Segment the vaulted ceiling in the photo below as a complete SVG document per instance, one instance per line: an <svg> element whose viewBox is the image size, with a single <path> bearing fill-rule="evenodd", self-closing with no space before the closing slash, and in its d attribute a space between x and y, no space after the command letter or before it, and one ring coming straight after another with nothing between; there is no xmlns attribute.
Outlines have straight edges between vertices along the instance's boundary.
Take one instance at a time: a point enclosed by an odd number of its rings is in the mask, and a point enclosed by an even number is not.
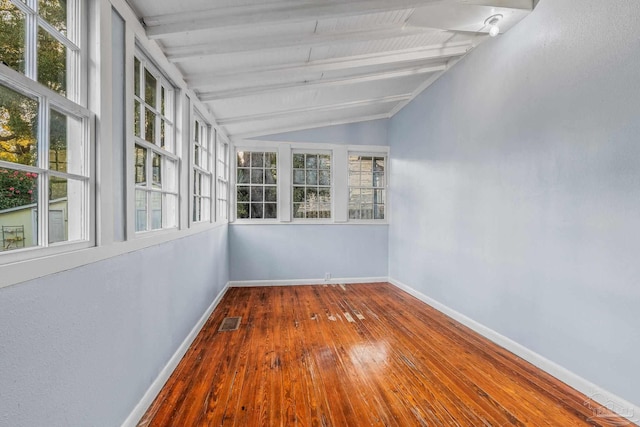
<svg viewBox="0 0 640 427"><path fill-rule="evenodd" d="M505 32L532 11L534 0L180 0L128 0L145 25L148 37L157 41L169 60L181 70L187 83L208 106L220 125L233 138L243 138L322 126L391 117L434 81L470 50L489 38L487 18L497 14L504 16L499 23L500 31Z"/></svg>

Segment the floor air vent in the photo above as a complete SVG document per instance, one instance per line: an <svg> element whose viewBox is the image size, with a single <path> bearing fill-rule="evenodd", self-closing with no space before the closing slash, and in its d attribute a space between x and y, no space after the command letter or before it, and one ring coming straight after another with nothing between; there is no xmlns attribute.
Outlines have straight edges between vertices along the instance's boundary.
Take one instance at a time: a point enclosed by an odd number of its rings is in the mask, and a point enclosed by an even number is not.
<svg viewBox="0 0 640 427"><path fill-rule="evenodd" d="M224 318L218 330L219 331L233 331L238 329L240 324L241 318L242 317L227 317L225 318Z"/></svg>

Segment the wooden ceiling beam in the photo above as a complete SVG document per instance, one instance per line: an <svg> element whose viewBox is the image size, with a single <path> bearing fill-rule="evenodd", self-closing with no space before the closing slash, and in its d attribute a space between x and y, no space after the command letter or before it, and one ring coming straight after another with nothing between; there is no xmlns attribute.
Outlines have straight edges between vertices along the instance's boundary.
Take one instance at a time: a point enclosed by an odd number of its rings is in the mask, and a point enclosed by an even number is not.
<svg viewBox="0 0 640 427"><path fill-rule="evenodd" d="M262 81L266 78L272 77L281 78L287 74L297 74L302 72L311 73L318 73L351 69L355 68L443 59L464 56L474 45L471 41L457 43L451 43L415 48L336 58L299 63L262 67L257 67L245 72L239 71L221 74L215 73L206 73L189 75L185 76L185 81L192 87L196 88L214 84L223 87L232 87L245 86L257 81Z"/></svg>
<svg viewBox="0 0 640 427"><path fill-rule="evenodd" d="M277 25L326 19L410 9L437 4L456 3L466 0L354 0L347 1L341 0L326 0L321 2L310 0L283 0L273 3L264 3L225 7L219 7L203 10L154 16L146 16L141 18L149 38L160 38L167 37L173 34L209 29L221 30L241 27L254 28L258 25Z"/></svg>
<svg viewBox="0 0 640 427"><path fill-rule="evenodd" d="M354 101L310 106L278 111L223 118L217 118L217 125L224 126L238 124L246 122L250 122L270 120L277 118L290 117L296 114L315 112L320 112L341 110L366 106L390 103L396 103L405 101L409 99L413 96L410 92L405 94L394 95L375 98L362 99Z"/></svg>
<svg viewBox="0 0 640 427"><path fill-rule="evenodd" d="M401 24L372 29L344 31L325 33L311 33L306 35L296 34L287 34L282 36L264 37L257 35L245 38L217 39L213 42L197 45L165 48L165 53L170 62L181 62L199 59L203 57L232 53L240 53L261 52L265 50L293 48L309 48L351 43L382 40L423 34L437 31L430 28L412 27Z"/></svg>
<svg viewBox="0 0 640 427"><path fill-rule="evenodd" d="M344 77L307 82L290 82L279 84L266 85L249 87L243 87L235 89L218 91L204 92L198 93L199 99L206 102L238 97L258 95L279 91L288 90L295 90L318 89L329 87L362 83L390 79L407 77L416 75L442 72L447 69L447 63L437 65L433 65L421 67L416 67L365 74L356 76Z"/></svg>

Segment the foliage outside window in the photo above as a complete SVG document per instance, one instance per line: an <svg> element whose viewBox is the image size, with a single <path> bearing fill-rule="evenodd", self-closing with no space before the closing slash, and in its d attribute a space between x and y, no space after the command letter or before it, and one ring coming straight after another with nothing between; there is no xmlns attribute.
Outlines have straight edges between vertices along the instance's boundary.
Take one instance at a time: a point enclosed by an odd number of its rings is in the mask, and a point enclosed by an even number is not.
<svg viewBox="0 0 640 427"><path fill-rule="evenodd" d="M318 219L316 218L328 219L332 217L331 183L331 154L305 153L293 153L293 217L297 218Z"/></svg>
<svg viewBox="0 0 640 427"><path fill-rule="evenodd" d="M355 155L351 154L348 159L349 169L349 219L376 220L381 220L385 218L386 195L385 182L385 167L386 161L385 157L368 155Z"/></svg>
<svg viewBox="0 0 640 427"><path fill-rule="evenodd" d="M58 242L89 240L89 185L90 179L89 156L89 112L78 104L80 100L80 22L75 17L80 6L77 0L60 1L46 0L14 1L0 0L0 57L2 61L0 79L0 252L31 247L45 247ZM22 74L27 78L15 74L11 69Z"/></svg>
<svg viewBox="0 0 640 427"><path fill-rule="evenodd" d="M178 157L175 153L174 127L173 88L147 60L143 55L139 54L134 59L134 149L135 211L135 232L177 227L178 188L177 183Z"/></svg>
<svg viewBox="0 0 640 427"><path fill-rule="evenodd" d="M210 129L198 114L194 122L192 144L193 152L193 193L192 220L195 222L209 221L211 219L212 185L211 161L212 153L211 142L209 134Z"/></svg>
<svg viewBox="0 0 640 427"><path fill-rule="evenodd" d="M217 192L218 220L223 221L227 220L229 209L228 205L229 193L229 144L216 131L217 145Z"/></svg>
<svg viewBox="0 0 640 427"><path fill-rule="evenodd" d="M277 156L276 152L240 151L237 154L237 177L236 218L241 219L276 219L278 215L277 208Z"/></svg>

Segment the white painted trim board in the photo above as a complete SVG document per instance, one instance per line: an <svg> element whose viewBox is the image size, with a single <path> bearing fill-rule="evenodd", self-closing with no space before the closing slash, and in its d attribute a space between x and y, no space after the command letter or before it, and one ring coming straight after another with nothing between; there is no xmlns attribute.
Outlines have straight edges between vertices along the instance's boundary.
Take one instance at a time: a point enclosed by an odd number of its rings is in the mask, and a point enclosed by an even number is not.
<svg viewBox="0 0 640 427"><path fill-rule="evenodd" d="M349 284L388 282L388 277L365 277L363 278L333 278L328 280L320 279L268 280L231 281L229 283L229 287L259 287L282 286L307 285L326 285Z"/></svg>
<svg viewBox="0 0 640 427"><path fill-rule="evenodd" d="M184 340L153 382L149 387L141 399L123 423L121 427L135 427L138 423L161 390L186 353L190 346L197 336L225 294L229 287L229 281L227 283L201 317Z"/></svg>
<svg viewBox="0 0 640 427"><path fill-rule="evenodd" d="M484 325L441 303L425 295L411 287L390 277L389 282L437 310L466 326L491 341L544 371L602 405L635 423L640 422L640 407L596 385L528 348L520 344ZM601 408L591 408L595 413Z"/></svg>

